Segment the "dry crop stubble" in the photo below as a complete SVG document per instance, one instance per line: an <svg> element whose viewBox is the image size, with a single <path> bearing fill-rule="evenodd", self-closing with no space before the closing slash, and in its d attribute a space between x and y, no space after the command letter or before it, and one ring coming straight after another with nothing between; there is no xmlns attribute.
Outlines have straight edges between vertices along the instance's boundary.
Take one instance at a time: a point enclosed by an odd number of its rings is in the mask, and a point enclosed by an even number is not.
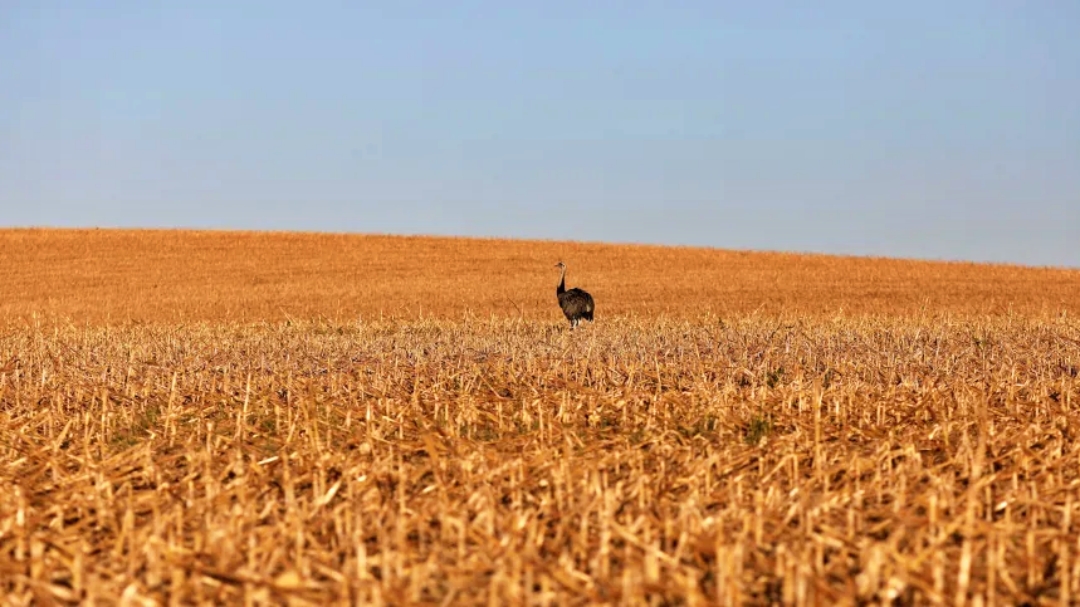
<svg viewBox="0 0 1080 607"><path fill-rule="evenodd" d="M549 244L419 240L421 264L406 260L411 239L125 232L41 233L66 243L1 270L21 277L30 292L9 305L0 343L0 485L0 590L8 604L41 603L550 604L631 603L741 604L882 601L1004 604L1069 601L1080 594L1078 402L1080 395L1080 323L1057 300L1077 291L1075 272L785 256L731 254L629 247L616 260L570 263L569 282L597 293L598 311L614 299L597 323L569 334L554 302ZM473 287L499 255L530 277L500 276L504 289L527 281L545 302L493 317ZM327 294L409 293L441 268L448 277L423 293L424 315L399 309L380 320L373 301L323 301ZM72 267L83 249L103 275L48 278L33 292L28 275L46 259ZM797 276L813 276L852 298L865 288L866 299L841 313L820 286L784 286ZM265 264L252 271L278 290L264 290L240 268L254 241ZM376 279L372 291L340 284L353 262ZM155 304L139 290L150 277L176 299ZM57 305L36 322L23 319L48 292ZM627 293L674 270L667 291ZM279 317L283 294L300 296L308 288L317 293ZM993 291L1001 284L999 302L963 301L959 295ZM735 312L690 314L730 296ZM717 282L727 261L748 283ZM134 253L150 255L142 265L120 263ZM600 256L605 247L582 244L579 253ZM85 323L57 322L87 312ZM671 301L688 303L662 316Z"/></svg>
<svg viewBox="0 0 1080 607"><path fill-rule="evenodd" d="M1074 322L1012 319L954 321L747 319L724 322L714 318L691 322L615 319L572 335L539 322L208 325L53 330L9 335L0 344L4 359L1 481L0 559L8 600L112 602L140 597L167 602L299 601L565 603L636 602L648 596L691 603L819 602L898 598L949 601L972 594L995 597L998 604L1075 597L1080 590L1076 441L1080 328Z"/></svg>

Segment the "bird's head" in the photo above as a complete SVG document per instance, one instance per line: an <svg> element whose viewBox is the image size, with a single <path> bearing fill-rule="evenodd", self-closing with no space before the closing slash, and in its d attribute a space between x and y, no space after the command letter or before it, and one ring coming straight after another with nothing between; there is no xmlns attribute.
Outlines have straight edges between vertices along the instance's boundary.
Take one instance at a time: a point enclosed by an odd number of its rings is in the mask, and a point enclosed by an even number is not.
<svg viewBox="0 0 1080 607"><path fill-rule="evenodd" d="M566 267L563 261L559 261L554 267L556 268L563 269Z"/></svg>

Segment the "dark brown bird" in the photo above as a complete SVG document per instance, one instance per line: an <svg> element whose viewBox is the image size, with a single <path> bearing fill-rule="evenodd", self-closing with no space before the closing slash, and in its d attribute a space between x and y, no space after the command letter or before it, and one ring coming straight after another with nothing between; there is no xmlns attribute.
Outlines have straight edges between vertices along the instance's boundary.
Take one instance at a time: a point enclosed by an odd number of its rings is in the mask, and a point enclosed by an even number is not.
<svg viewBox="0 0 1080 607"><path fill-rule="evenodd" d="M561 261L554 266L562 270L560 280L557 289L557 296L559 304L572 329L576 328L582 319L593 322L594 301L591 295L580 288L566 289L565 285L566 265Z"/></svg>

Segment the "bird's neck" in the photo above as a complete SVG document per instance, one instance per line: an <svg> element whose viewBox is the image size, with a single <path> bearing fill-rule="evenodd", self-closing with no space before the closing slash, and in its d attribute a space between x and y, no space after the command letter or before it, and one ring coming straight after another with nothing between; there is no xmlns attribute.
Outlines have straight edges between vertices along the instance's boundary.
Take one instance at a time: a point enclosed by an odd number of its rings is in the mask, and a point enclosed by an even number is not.
<svg viewBox="0 0 1080 607"><path fill-rule="evenodd" d="M566 270L567 269L563 268L561 274L560 281L557 288L557 294L561 294L566 291L565 286L565 278Z"/></svg>

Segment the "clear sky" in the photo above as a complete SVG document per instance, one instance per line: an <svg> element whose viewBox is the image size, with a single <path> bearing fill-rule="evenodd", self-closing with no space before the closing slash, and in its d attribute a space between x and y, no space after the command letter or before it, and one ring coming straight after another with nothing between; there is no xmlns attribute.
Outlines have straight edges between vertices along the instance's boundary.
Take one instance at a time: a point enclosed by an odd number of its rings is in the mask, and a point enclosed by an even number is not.
<svg viewBox="0 0 1080 607"><path fill-rule="evenodd" d="M992 0L681 2L517 2L190 0L183 2L6 0L0 4L0 225L190 227L445 234L639 242L1080 266L1080 3L1071 0L1023 2Z"/></svg>

